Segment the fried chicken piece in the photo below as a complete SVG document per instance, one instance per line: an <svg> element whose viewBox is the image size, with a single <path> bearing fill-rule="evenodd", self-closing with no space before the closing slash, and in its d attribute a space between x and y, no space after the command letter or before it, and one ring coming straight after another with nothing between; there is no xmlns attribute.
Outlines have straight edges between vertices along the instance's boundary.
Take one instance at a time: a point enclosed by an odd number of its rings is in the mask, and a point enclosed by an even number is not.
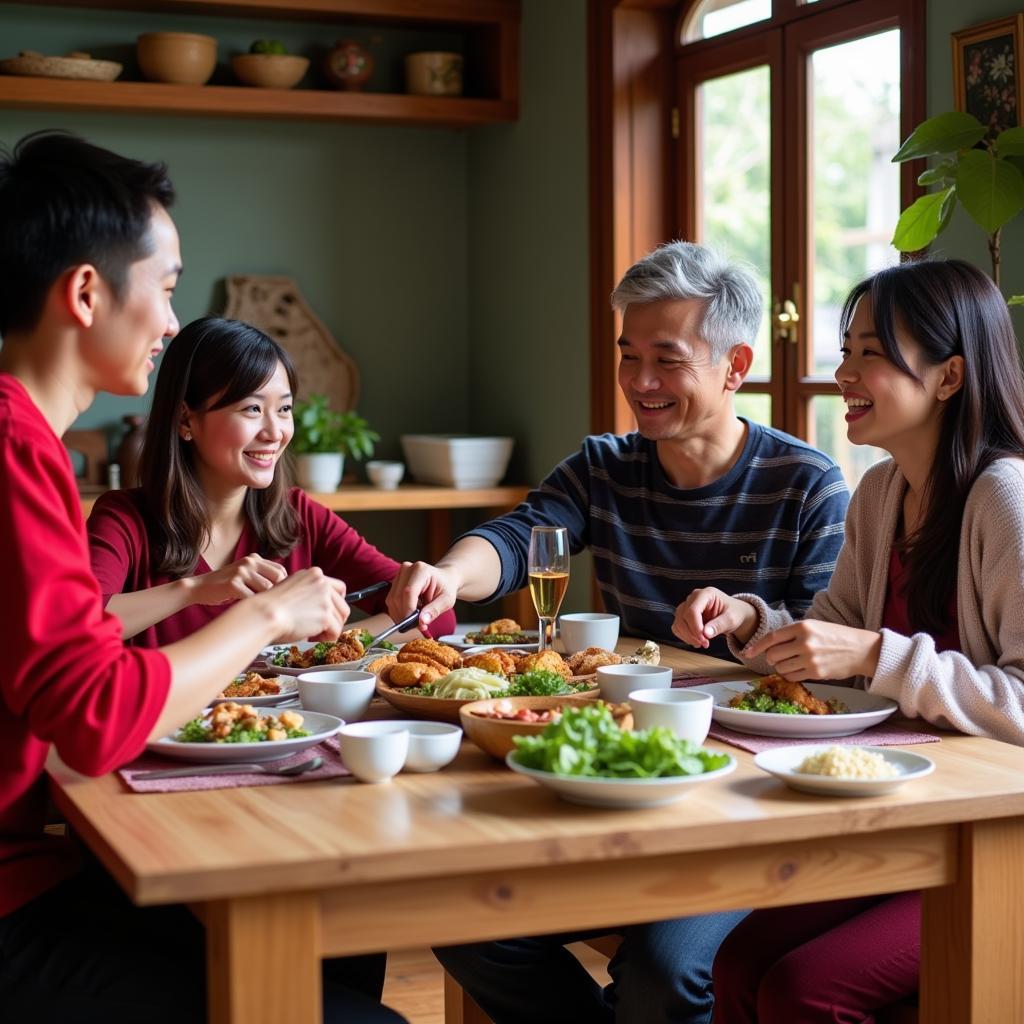
<svg viewBox="0 0 1024 1024"><path fill-rule="evenodd" d="M404 662L393 665L388 673L387 680L388 685L395 687L412 687L421 686L435 682L447 674L449 670L418 662Z"/></svg>
<svg viewBox="0 0 1024 1024"><path fill-rule="evenodd" d="M366 670L375 674L383 678L385 670L396 664L398 659L396 655L390 654L376 658L366 666Z"/></svg>
<svg viewBox="0 0 1024 1024"><path fill-rule="evenodd" d="M494 675L506 678L510 673L515 671L515 662L505 651L486 651L463 658L463 667L470 667L479 668Z"/></svg>
<svg viewBox="0 0 1024 1024"><path fill-rule="evenodd" d="M254 672L248 672L242 679L233 681L217 696L243 698L278 694L280 690L279 682L275 679L265 678Z"/></svg>
<svg viewBox="0 0 1024 1024"><path fill-rule="evenodd" d="M326 652L322 664L340 664L357 660L362 657L365 651L359 639L352 638L347 640L340 640L333 643Z"/></svg>
<svg viewBox="0 0 1024 1024"><path fill-rule="evenodd" d="M407 653L403 650L398 653L397 658L398 663L407 664L420 664L429 666L438 669L442 674L446 674L451 671L451 667L423 653L413 652Z"/></svg>
<svg viewBox="0 0 1024 1024"><path fill-rule="evenodd" d="M583 651L577 652L566 659L573 675L590 675L596 672L599 667L618 664L622 662L621 656L616 653L597 647L589 647Z"/></svg>
<svg viewBox="0 0 1024 1024"><path fill-rule="evenodd" d="M551 649L532 653L516 662L517 672L522 673L536 669L555 672L567 680L573 673L561 655Z"/></svg>
<svg viewBox="0 0 1024 1024"><path fill-rule="evenodd" d="M501 618L503 619L494 620L481 630L480 633L488 635L509 634L516 634L523 631L519 623L512 619L508 618Z"/></svg>
<svg viewBox="0 0 1024 1024"><path fill-rule="evenodd" d="M451 668L460 667L462 658L460 652L454 648L432 639L418 638L404 645L401 650L401 654L414 655L421 654L434 661Z"/></svg>
<svg viewBox="0 0 1024 1024"><path fill-rule="evenodd" d="M804 708L809 714L818 715L825 715L834 713L828 704L811 694L801 682L787 680L777 674L772 674L755 681L759 690L768 693L773 699L790 702Z"/></svg>

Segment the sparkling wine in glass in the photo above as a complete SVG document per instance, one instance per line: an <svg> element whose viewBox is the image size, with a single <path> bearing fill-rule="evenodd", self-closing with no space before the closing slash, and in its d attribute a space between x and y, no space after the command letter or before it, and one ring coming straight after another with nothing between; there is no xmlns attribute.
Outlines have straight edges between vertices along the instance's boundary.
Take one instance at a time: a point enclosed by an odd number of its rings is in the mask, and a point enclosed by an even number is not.
<svg viewBox="0 0 1024 1024"><path fill-rule="evenodd" d="M528 572L530 593L539 618L539 650L551 649L554 637L555 621L568 585L569 575L569 545L567 529L563 527L534 527L531 532L528 559Z"/></svg>

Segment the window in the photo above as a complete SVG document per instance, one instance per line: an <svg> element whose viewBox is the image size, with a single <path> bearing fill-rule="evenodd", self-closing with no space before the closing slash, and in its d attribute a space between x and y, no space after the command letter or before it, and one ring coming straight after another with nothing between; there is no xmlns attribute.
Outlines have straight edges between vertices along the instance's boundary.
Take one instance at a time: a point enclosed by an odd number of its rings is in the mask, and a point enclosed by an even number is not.
<svg viewBox="0 0 1024 1024"><path fill-rule="evenodd" d="M851 486L883 452L848 445L842 405L832 376L839 354L838 320L843 299L854 282L900 258L889 243L901 206L911 200L912 178L890 159L920 116L922 67L910 65L911 41L924 38L918 0L855 0L797 4L792 0L701 0L682 15L677 33L676 94L681 120L677 166L678 236L705 242L751 263L759 272L768 311L756 344L753 371L737 399L739 412L807 439L837 458Z"/></svg>

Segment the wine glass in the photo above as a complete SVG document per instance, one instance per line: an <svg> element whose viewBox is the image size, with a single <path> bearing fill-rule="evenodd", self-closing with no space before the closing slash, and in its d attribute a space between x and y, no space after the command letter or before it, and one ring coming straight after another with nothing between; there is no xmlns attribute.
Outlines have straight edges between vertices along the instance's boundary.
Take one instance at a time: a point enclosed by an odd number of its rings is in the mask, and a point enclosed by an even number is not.
<svg viewBox="0 0 1024 1024"><path fill-rule="evenodd" d="M569 545L567 529L563 527L532 527L528 556L528 573L530 594L539 618L539 651L551 649L554 637L555 621L568 585L569 575Z"/></svg>

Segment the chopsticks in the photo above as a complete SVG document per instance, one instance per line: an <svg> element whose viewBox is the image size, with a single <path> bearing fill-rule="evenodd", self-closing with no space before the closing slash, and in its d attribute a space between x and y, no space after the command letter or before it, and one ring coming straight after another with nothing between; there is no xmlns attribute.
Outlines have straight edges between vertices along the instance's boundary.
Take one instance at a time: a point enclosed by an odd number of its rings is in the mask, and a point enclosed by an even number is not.
<svg viewBox="0 0 1024 1024"><path fill-rule="evenodd" d="M352 603L390 587L392 580L384 580L348 594L345 598L347 602Z"/></svg>

